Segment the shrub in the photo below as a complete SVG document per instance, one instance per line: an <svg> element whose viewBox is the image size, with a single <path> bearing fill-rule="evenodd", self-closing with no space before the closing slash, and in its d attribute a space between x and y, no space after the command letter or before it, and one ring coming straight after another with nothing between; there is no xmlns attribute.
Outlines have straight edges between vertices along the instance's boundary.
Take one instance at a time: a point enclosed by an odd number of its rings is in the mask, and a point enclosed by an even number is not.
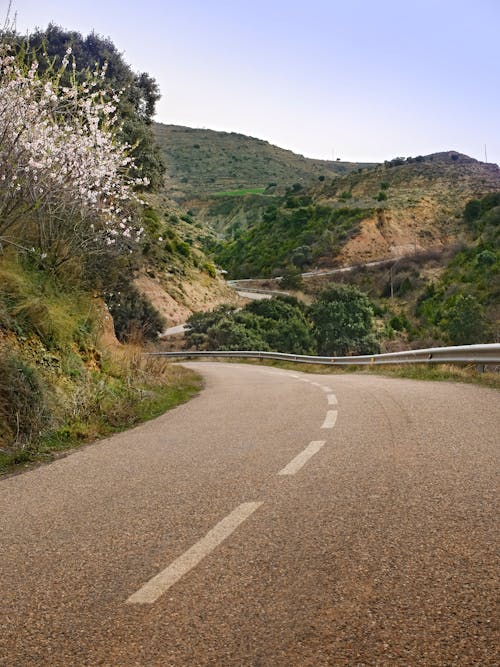
<svg viewBox="0 0 500 667"><path fill-rule="evenodd" d="M238 350L270 350L300 354L307 354L314 351L314 340L304 307L294 297L282 296L273 299L251 302L240 311L228 306L221 306L213 311L193 314L188 321L187 346L204 347L211 349Z"/></svg>
<svg viewBox="0 0 500 667"><path fill-rule="evenodd" d="M212 278L216 278L217 274L216 268L214 264L210 262L205 262L202 267L205 272Z"/></svg>
<svg viewBox="0 0 500 667"><path fill-rule="evenodd" d="M464 211L464 220L469 223L475 220L480 217L481 213L481 204L479 200L470 200L466 205Z"/></svg>
<svg viewBox="0 0 500 667"><path fill-rule="evenodd" d="M491 266L495 264L497 260L497 258L494 252L490 250L486 249L481 252L477 255L476 261L478 265L487 266Z"/></svg>
<svg viewBox="0 0 500 667"><path fill-rule="evenodd" d="M15 355L11 355L5 350L0 352L0 443L8 449L17 449L21 451L29 445L34 446L42 431L49 422L50 413L44 397L44 393L42 383L36 371Z"/></svg>
<svg viewBox="0 0 500 667"><path fill-rule="evenodd" d="M449 340L452 344L461 345L486 342L488 338L488 333L485 312L483 307L474 296L459 294L452 302L452 303L446 310L441 325L448 336Z"/></svg>
<svg viewBox="0 0 500 667"><path fill-rule="evenodd" d="M283 272L282 277L279 284L284 289L298 290L302 288L303 284L303 280L301 274L300 268L296 266L291 265L287 265Z"/></svg>
<svg viewBox="0 0 500 667"><path fill-rule="evenodd" d="M310 311L314 326L313 330L317 343L319 354L338 356L352 354L369 354L377 351L378 345L373 335L373 308L368 296L354 286L338 284L323 291L312 305Z"/></svg>
<svg viewBox="0 0 500 667"><path fill-rule="evenodd" d="M165 328L165 320L144 295L139 292L131 283L122 283L116 291L105 294L105 301L113 318L116 336L120 341L125 342L139 337L148 340L156 340L158 335Z"/></svg>
<svg viewBox="0 0 500 667"><path fill-rule="evenodd" d="M259 329L258 322L254 317L251 323L249 318L241 317L237 320L234 318L224 318L215 326L208 329L207 338L209 349L220 350L254 350L267 351L270 349L268 345L260 334Z"/></svg>
<svg viewBox="0 0 500 667"><path fill-rule="evenodd" d="M341 193L340 198L341 200L345 201L352 198L352 193L349 191L345 191Z"/></svg>
<svg viewBox="0 0 500 667"><path fill-rule="evenodd" d="M189 257L191 254L191 249L188 243L183 241L178 241L176 244L176 249L179 253L185 257Z"/></svg>

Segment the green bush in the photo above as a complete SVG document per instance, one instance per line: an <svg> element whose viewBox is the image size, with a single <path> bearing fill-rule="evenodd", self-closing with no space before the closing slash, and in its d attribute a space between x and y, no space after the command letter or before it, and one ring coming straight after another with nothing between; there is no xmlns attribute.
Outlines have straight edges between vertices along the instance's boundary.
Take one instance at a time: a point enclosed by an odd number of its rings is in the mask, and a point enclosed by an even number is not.
<svg viewBox="0 0 500 667"><path fill-rule="evenodd" d="M144 295L139 292L131 283L126 282L119 285L116 291L105 293L105 301L113 318L116 336L120 341L124 342L136 339L155 340L165 327L165 320Z"/></svg>
<svg viewBox="0 0 500 667"><path fill-rule="evenodd" d="M209 349L218 350L254 350L267 351L271 349L260 334L258 321L254 318L249 318L241 315L237 317L223 319L207 331L207 341Z"/></svg>
<svg viewBox="0 0 500 667"><path fill-rule="evenodd" d="M193 314L188 320L187 339L187 347L232 350L270 350L299 354L306 354L314 352L314 341L305 309L294 297L280 297L274 299L250 302L240 312L229 306L222 306L210 312Z"/></svg>
<svg viewBox="0 0 500 667"><path fill-rule="evenodd" d="M205 272L212 278L216 278L217 274L216 268L213 263L209 262L205 262L202 267Z"/></svg>
<svg viewBox="0 0 500 667"><path fill-rule="evenodd" d="M42 382L36 370L20 358L5 351L0 351L0 445L6 451L19 451L22 461L22 451L35 445L50 419L50 413L46 400ZM17 463L17 459L10 460Z"/></svg>
<svg viewBox="0 0 500 667"><path fill-rule="evenodd" d="M179 253L185 257L189 257L191 254L191 249L188 243L183 241L177 241L176 244L176 249Z"/></svg>
<svg viewBox="0 0 500 667"><path fill-rule="evenodd" d="M292 265L287 265L284 270L280 281L279 282L280 286L284 289L297 290L301 289L303 285L303 281L300 268L296 266Z"/></svg>
<svg viewBox="0 0 500 667"><path fill-rule="evenodd" d="M372 354L379 351L379 346L373 334L373 307L368 296L354 286L339 284L322 291L310 308L310 312L314 327L313 331L317 342L318 351L319 355L345 356L351 354Z"/></svg>
<svg viewBox="0 0 500 667"><path fill-rule="evenodd" d="M440 323L447 335L450 343L456 345L461 345L488 342L488 328L484 308L473 295L458 294L444 311L444 315Z"/></svg>

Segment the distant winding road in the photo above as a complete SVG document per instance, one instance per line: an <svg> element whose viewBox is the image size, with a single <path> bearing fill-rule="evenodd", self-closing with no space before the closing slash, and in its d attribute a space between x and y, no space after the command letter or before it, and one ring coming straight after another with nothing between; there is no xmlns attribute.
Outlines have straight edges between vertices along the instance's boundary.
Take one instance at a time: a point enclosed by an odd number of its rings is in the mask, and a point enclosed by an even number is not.
<svg viewBox="0 0 500 667"><path fill-rule="evenodd" d="M48 666L249 666L491 666L499 664L496 606L498 602L498 450L499 394L493 390L449 383L429 383L356 375L312 375L256 366L215 363L190 363L206 377L206 388L194 400L140 427L85 448L51 464L0 481L1 598L0 666L9 667Z"/></svg>

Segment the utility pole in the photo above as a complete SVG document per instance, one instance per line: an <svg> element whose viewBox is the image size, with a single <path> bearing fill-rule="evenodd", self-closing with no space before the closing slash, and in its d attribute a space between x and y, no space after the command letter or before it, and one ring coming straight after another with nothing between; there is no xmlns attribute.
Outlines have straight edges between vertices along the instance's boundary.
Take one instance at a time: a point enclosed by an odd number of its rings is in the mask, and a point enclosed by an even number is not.
<svg viewBox="0 0 500 667"><path fill-rule="evenodd" d="M487 147L485 143L484 148L485 158L485 162L488 163L487 154Z"/></svg>

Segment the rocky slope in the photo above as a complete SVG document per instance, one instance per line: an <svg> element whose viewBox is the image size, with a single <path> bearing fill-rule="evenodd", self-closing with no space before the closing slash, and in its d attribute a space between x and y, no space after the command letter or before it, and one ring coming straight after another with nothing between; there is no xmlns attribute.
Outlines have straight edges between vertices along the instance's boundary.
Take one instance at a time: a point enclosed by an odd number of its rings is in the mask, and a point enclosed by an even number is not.
<svg viewBox="0 0 500 667"><path fill-rule="evenodd" d="M386 163L371 170L346 176L333 183L315 189L314 199L319 203L337 207L376 209L375 213L363 220L359 232L345 244L337 259L341 265L407 254L417 250L446 247L463 235L462 213L465 205L469 200L480 197L490 192L500 191L500 170L497 164L487 164L455 152L446 152L413 159L402 164L397 161ZM348 193L348 198L341 196Z"/></svg>

